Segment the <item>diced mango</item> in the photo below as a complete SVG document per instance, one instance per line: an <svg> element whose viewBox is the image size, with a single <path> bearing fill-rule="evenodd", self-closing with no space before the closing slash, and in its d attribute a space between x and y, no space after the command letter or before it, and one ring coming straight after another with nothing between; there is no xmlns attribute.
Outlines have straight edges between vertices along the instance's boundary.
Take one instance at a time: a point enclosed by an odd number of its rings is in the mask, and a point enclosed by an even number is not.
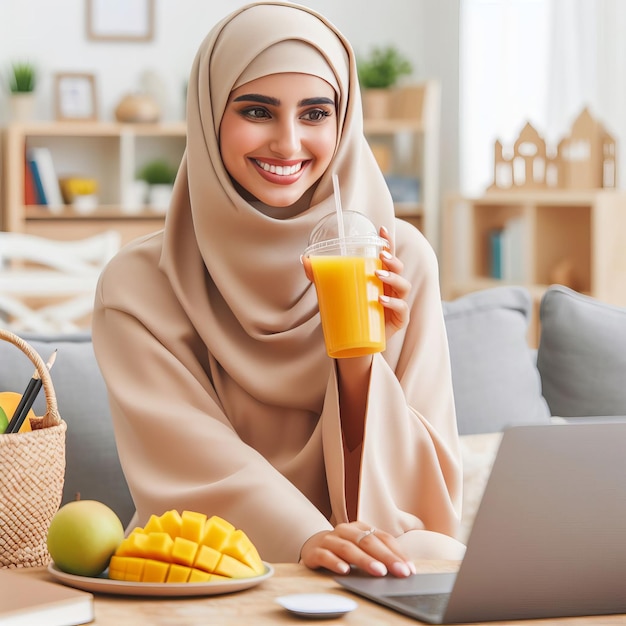
<svg viewBox="0 0 626 626"><path fill-rule="evenodd" d="M169 570L168 575L166 581L168 583L180 583L187 582L189 578L191 572L191 568L182 565L176 564L171 564Z"/></svg>
<svg viewBox="0 0 626 626"><path fill-rule="evenodd" d="M261 574L266 570L256 548L247 535L242 530L238 529L233 531L222 548L223 553L231 556L249 566L258 574Z"/></svg>
<svg viewBox="0 0 626 626"><path fill-rule="evenodd" d="M177 583L184 582L213 582L258 576L265 572L265 567L256 548L244 532L218 516L207 519L206 515L190 511L183 511L182 515L173 509L160 516L151 516L144 528L137 527L123 540L109 564L109 578L137 582Z"/></svg>
<svg viewBox="0 0 626 626"><path fill-rule="evenodd" d="M204 528L207 518L205 514L189 511L183 511L181 517L182 521L181 534L182 537L198 543L200 542L204 533Z"/></svg>
<svg viewBox="0 0 626 626"><path fill-rule="evenodd" d="M171 555L172 562L189 566L193 565L198 549L198 543L182 537L176 537L173 544Z"/></svg>
<svg viewBox="0 0 626 626"><path fill-rule="evenodd" d="M133 582L141 582L143 578L144 559L140 558L132 557L117 556L113 555L109 564L109 578L113 579L122 580Z"/></svg>
<svg viewBox="0 0 626 626"><path fill-rule="evenodd" d="M246 578L255 576L255 573L253 569L234 558L224 553L215 569L215 573L221 575L232 578Z"/></svg>
<svg viewBox="0 0 626 626"><path fill-rule="evenodd" d="M171 561L171 555L174 543L174 541L170 535L164 532L159 533L153 533L146 535L147 539L143 555L148 558L153 558L157 560Z"/></svg>
<svg viewBox="0 0 626 626"><path fill-rule="evenodd" d="M194 567L211 573L214 572L222 555L220 552L206 545L200 545L194 562Z"/></svg>
<svg viewBox="0 0 626 626"><path fill-rule="evenodd" d="M254 571L256 575L262 575L265 571L265 566L255 546L252 547L240 560Z"/></svg>
<svg viewBox="0 0 626 626"><path fill-rule="evenodd" d="M192 567L188 582L209 582L211 578L211 574L205 571L193 568Z"/></svg>
<svg viewBox="0 0 626 626"><path fill-rule="evenodd" d="M150 535L144 533L139 531L133 531L128 538L130 541L131 548L134 552L135 555L141 555L147 551L150 541Z"/></svg>
<svg viewBox="0 0 626 626"><path fill-rule="evenodd" d="M125 563L127 557L123 556L113 555L110 560L108 570L109 568L109 577L114 579L118 579L122 580L126 570L126 561Z"/></svg>
<svg viewBox="0 0 626 626"><path fill-rule="evenodd" d="M232 579L228 577L216 574L211 574L210 577L210 582L222 582L227 581Z"/></svg>
<svg viewBox="0 0 626 626"><path fill-rule="evenodd" d="M244 532L238 529L231 532L227 539L222 547L224 553L239 559L248 552L252 544L252 543Z"/></svg>
<svg viewBox="0 0 626 626"><path fill-rule="evenodd" d="M118 556L132 556L134 548L134 544L130 537L125 537L120 544L117 549L115 554Z"/></svg>
<svg viewBox="0 0 626 626"><path fill-rule="evenodd" d="M155 515L151 515L147 523L143 529L143 533L158 532L166 532L163 526L159 517Z"/></svg>
<svg viewBox="0 0 626 626"><path fill-rule="evenodd" d="M221 551L231 533L235 530L234 526L225 520L217 516L213 516L206 521L202 543L215 549Z"/></svg>
<svg viewBox="0 0 626 626"><path fill-rule="evenodd" d="M145 561L143 575L143 582L162 583L166 581L169 572L170 564L165 562L152 559L146 559Z"/></svg>
<svg viewBox="0 0 626 626"><path fill-rule="evenodd" d="M163 529L166 532L173 538L181 535L182 523L182 519L179 513L175 510L170 510L160 516L160 522Z"/></svg>
<svg viewBox="0 0 626 626"><path fill-rule="evenodd" d="M141 582L143 579L143 572L145 561L144 559L134 557L130 557L127 562L126 571L126 576L125 580L130 581L137 582Z"/></svg>

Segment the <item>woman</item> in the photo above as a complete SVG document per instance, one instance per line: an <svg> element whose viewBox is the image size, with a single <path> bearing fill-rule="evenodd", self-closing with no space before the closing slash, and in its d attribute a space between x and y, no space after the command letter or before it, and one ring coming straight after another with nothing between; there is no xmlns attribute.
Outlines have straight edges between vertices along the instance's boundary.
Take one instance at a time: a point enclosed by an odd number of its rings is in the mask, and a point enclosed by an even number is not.
<svg viewBox="0 0 626 626"><path fill-rule="evenodd" d="M93 325L94 347L109 390L119 454L137 509L137 524L172 507L219 515L246 531L266 561L301 561L309 567L348 573L351 563L375 575L407 576L414 572L412 557L460 558L463 547L453 539L459 519L461 479L460 456L435 255L419 231L395 219L389 191L364 138L355 60L348 42L329 22L309 9L289 3L263 2L238 9L213 28L199 48L191 73L187 106L188 140L164 231L127 246L110 264L100 280ZM387 348L383 354L335 361L326 356L315 292L299 260L316 221L335 210L331 175L338 174L344 208L365 212L390 242L390 252L382 255Z"/></svg>

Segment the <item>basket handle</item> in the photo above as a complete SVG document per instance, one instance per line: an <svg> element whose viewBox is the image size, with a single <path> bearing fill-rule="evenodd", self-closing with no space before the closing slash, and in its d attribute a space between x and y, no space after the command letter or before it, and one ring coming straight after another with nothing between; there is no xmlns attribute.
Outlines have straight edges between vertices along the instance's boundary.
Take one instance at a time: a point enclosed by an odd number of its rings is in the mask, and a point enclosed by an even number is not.
<svg viewBox="0 0 626 626"><path fill-rule="evenodd" d="M0 328L0 338L11 343L21 350L33 363L41 379L43 385L46 401L47 410L41 421L41 425L36 427L45 428L55 426L61 423L61 418L58 410L56 397L49 371L44 361L31 345L13 333L5 329Z"/></svg>

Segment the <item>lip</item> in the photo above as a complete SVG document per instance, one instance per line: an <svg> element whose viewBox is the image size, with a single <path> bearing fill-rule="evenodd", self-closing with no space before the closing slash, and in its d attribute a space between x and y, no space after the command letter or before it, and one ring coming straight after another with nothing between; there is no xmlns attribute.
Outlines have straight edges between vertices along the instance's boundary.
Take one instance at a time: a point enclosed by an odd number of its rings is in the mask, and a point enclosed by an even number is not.
<svg viewBox="0 0 626 626"><path fill-rule="evenodd" d="M249 158L250 161L255 169L260 175L263 178L269 182L280 185L289 185L295 183L300 179L310 162L309 160L302 160L280 161L273 159L257 159L264 163L277 166L288 167L299 164L301 164L301 168L293 174L287 175L280 175L266 171L266 170L259 166L256 158Z"/></svg>

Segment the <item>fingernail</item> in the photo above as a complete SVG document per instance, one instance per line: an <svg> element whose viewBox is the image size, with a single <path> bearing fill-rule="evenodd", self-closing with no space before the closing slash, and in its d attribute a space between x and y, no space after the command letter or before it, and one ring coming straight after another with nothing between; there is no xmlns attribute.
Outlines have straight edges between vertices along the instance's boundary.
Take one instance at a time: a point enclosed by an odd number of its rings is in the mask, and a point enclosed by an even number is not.
<svg viewBox="0 0 626 626"><path fill-rule="evenodd" d="M386 235L390 234L389 233L388 229L384 226L381 226L381 231Z"/></svg>
<svg viewBox="0 0 626 626"><path fill-rule="evenodd" d="M379 297L379 301L382 303L389 303L390 301L390 300L389 296L384 295L380 295Z"/></svg>
<svg viewBox="0 0 626 626"><path fill-rule="evenodd" d="M408 564L408 566L412 574L417 574L417 570L415 565L413 562L409 561Z"/></svg>
<svg viewBox="0 0 626 626"><path fill-rule="evenodd" d="M393 257L390 252L386 251L388 250L383 250L381 253L382 257L388 260L391 260Z"/></svg>
<svg viewBox="0 0 626 626"><path fill-rule="evenodd" d="M373 573L380 576L384 576L388 573L387 569L383 563L377 561L373 561L375 562L372 562L370 568Z"/></svg>
<svg viewBox="0 0 626 626"><path fill-rule="evenodd" d="M347 563L343 562L339 562L337 565L337 569L341 574L345 574L349 573L350 569L350 567Z"/></svg>
<svg viewBox="0 0 626 626"><path fill-rule="evenodd" d="M376 270L376 275L382 278L384 277L388 277L390 274L390 272L386 270Z"/></svg>
<svg viewBox="0 0 626 626"><path fill-rule="evenodd" d="M411 572L408 564L401 562L396 562L391 565L393 575L397 576L406 577L410 576Z"/></svg>
<svg viewBox="0 0 626 626"><path fill-rule="evenodd" d="M303 264L303 255L300 255L299 259L301 264Z"/></svg>

